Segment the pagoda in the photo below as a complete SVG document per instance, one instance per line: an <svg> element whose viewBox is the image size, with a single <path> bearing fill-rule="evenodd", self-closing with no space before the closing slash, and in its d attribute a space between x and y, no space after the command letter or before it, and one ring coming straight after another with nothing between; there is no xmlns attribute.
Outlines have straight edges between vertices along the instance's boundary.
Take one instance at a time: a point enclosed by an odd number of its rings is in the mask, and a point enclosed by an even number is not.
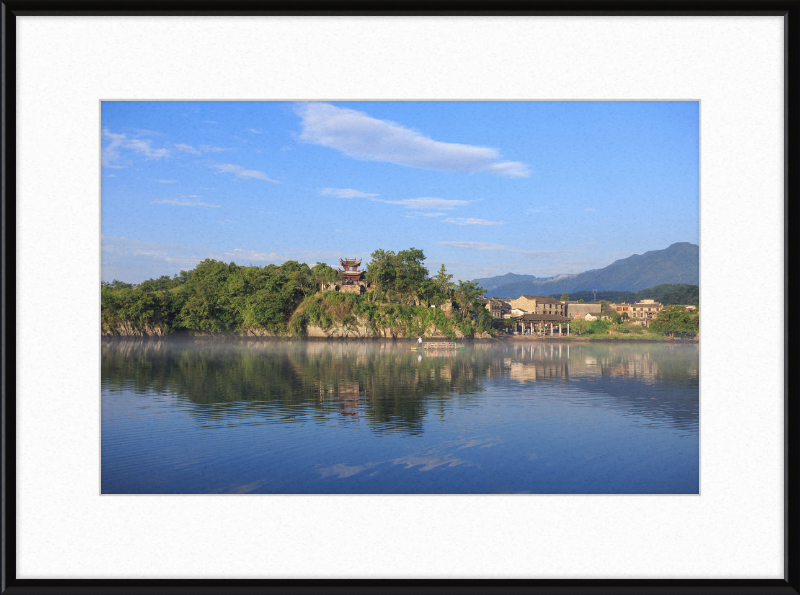
<svg viewBox="0 0 800 595"><path fill-rule="evenodd" d="M342 274L342 286L340 291L346 292L361 293L363 286L362 278L365 271L359 271L358 268L361 264L361 260L351 259L346 258L344 259L340 258L340 263L342 268L337 270Z"/></svg>

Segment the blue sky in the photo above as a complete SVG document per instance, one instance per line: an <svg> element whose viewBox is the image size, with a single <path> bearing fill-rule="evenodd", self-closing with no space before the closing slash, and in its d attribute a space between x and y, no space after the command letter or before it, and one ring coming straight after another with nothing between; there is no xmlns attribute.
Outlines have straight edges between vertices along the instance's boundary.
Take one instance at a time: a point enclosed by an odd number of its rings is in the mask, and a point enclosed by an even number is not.
<svg viewBox="0 0 800 595"><path fill-rule="evenodd" d="M339 257L362 257L365 264L374 250L423 249L432 275L442 263L459 280L513 273L544 277L604 267L617 259L680 242L699 243L699 102L139 102L112 101L101 104L102 279L135 282L192 268L204 258L261 266L291 260L337 266Z"/></svg>

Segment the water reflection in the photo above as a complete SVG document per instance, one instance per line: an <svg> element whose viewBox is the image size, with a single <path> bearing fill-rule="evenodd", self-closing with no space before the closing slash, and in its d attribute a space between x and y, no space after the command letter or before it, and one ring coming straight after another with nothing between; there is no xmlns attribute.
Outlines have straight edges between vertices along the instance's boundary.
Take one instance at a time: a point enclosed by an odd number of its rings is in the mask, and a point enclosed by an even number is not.
<svg viewBox="0 0 800 595"><path fill-rule="evenodd" d="M695 493L699 490L699 350L694 344L474 343L461 352L419 353L402 342L234 341L224 343L105 339L102 345L102 491L106 493Z"/></svg>
<svg viewBox="0 0 800 595"><path fill-rule="evenodd" d="M699 351L694 344L576 344L559 343L525 344L477 343L462 351L419 354L401 342L276 342L178 343L162 340L105 340L102 346L102 378L104 390L167 394L194 403L193 414L205 425L307 420L336 410L343 421L356 425L362 418L374 432L399 431L413 434L422 432L425 416L450 407L468 407L476 402L476 395L501 384L526 389L551 384L569 385L568 397L577 405L618 407L627 413L669 420L682 427L696 427Z"/></svg>

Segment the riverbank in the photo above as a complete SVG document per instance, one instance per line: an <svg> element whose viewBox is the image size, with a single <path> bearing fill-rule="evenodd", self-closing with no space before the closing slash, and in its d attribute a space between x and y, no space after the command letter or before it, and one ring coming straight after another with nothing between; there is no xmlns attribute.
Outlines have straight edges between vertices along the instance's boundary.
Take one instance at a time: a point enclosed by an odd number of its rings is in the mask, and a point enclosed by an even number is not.
<svg viewBox="0 0 800 595"><path fill-rule="evenodd" d="M699 336L687 338L676 337L672 338L661 335L647 334L648 335L604 334L602 335L578 336L574 335L566 336L551 336L544 337L533 335L500 336L496 337L499 340L514 342L586 342L631 342L635 343L646 342L656 342L660 343L667 342L699 343Z"/></svg>
<svg viewBox="0 0 800 595"><path fill-rule="evenodd" d="M415 345L417 337L389 336L368 336L312 335L300 337L285 336L273 334L221 333L179 331L173 333L157 335L102 335L102 343L122 341L158 341L198 343L215 342L263 342L281 341L298 342L306 341L324 343L333 341L344 342L387 343ZM592 343L699 343L699 336L690 338L668 337L649 333L645 335L630 335L620 334L616 335L562 336L543 337L535 335L514 335L482 333L473 337L454 338L445 336L423 336L424 340L444 340L463 343L535 343L539 342Z"/></svg>

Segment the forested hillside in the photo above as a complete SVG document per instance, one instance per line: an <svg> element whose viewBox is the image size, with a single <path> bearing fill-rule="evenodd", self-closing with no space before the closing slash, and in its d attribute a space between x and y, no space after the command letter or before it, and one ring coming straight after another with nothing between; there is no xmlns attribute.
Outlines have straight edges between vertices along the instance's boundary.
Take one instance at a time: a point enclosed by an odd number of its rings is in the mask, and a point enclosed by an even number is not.
<svg viewBox="0 0 800 595"><path fill-rule="evenodd" d="M645 299L653 299L665 305L692 305L699 306L699 286L686 284L664 284L634 292L608 291L597 291L597 301L618 302L624 302L631 303ZM580 291L567 294L570 300L578 300L582 299L588 302L592 301L594 296L593 291ZM560 299L562 294L552 294L553 298Z"/></svg>
<svg viewBox="0 0 800 595"><path fill-rule="evenodd" d="M164 335L181 331L193 333L231 333L253 335L306 336L311 326L323 333L359 333L363 336L408 336L435 332L449 336L474 336L492 329L491 315L476 301L484 290L470 281L454 283L443 265L435 276L429 276L422 250L410 249L396 253L382 250L374 251L365 274L370 290L362 296L321 290L323 285L340 281L340 273L322 262L313 266L289 260L281 265L244 266L207 259L190 271L182 271L173 277L164 276L134 285L115 280L101 284L102 333L106 335Z"/></svg>
<svg viewBox="0 0 800 595"><path fill-rule="evenodd" d="M663 250L651 251L619 260L606 267L577 274L562 275L549 278L538 278L530 276L509 274L497 277L476 280L482 286L486 288L490 295L518 297L520 295L559 295L563 292L571 293L596 289L600 291L637 292L643 289L665 284L684 284L699 285L699 246L685 242L674 244Z"/></svg>

